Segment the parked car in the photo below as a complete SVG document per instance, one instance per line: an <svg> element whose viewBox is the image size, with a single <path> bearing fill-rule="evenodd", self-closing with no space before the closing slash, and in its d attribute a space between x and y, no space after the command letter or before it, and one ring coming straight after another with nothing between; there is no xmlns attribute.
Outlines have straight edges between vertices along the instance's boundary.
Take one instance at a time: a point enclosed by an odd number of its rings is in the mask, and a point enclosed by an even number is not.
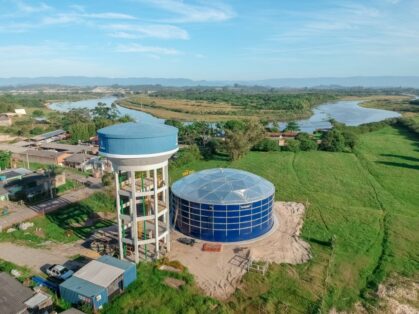
<svg viewBox="0 0 419 314"><path fill-rule="evenodd" d="M59 279L61 280L65 280L71 277L74 273L72 270L70 270L63 266L58 264L54 264L46 269L46 271L47 275L53 278Z"/></svg>

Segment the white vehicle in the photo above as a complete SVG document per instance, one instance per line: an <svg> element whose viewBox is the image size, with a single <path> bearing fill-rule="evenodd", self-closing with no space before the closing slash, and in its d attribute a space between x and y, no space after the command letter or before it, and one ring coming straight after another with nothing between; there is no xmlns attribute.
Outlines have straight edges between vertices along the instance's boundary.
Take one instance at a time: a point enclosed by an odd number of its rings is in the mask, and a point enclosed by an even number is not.
<svg viewBox="0 0 419 314"><path fill-rule="evenodd" d="M72 276L74 272L61 265L57 264L55 264L47 268L46 273L51 277L63 280L65 280Z"/></svg>

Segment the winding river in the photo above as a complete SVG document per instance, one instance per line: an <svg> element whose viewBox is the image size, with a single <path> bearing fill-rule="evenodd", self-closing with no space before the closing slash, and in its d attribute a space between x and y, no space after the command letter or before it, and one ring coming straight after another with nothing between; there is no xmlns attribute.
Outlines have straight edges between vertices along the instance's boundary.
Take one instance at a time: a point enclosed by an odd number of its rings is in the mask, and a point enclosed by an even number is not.
<svg viewBox="0 0 419 314"><path fill-rule="evenodd" d="M332 118L347 125L354 126L367 123L380 121L389 118L400 117L399 113L392 111L378 109L366 108L359 106L362 101L340 101L332 103L325 103L313 109L313 115L308 119L301 120L297 121L302 131L307 132L312 132L316 129L321 128L327 128L331 126L328 121ZM49 105L51 109L64 112L68 111L74 108L84 108L93 109L99 101L111 105L117 98L115 97L106 97L102 98L72 102L67 102L53 103ZM132 117L137 121L147 121L151 122L164 123L164 119L160 119L143 112L118 106L118 109L122 115L128 115ZM282 123L280 125L282 129L287 123Z"/></svg>

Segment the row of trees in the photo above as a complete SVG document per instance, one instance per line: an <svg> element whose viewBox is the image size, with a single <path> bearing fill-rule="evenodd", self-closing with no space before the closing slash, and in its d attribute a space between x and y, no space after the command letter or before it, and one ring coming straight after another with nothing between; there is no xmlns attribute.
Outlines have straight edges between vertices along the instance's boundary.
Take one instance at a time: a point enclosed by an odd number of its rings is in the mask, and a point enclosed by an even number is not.
<svg viewBox="0 0 419 314"><path fill-rule="evenodd" d="M133 121L133 119L127 115L121 116L115 104L109 105L99 102L95 108L90 110L86 108L73 109L66 113L63 117L62 123L64 128L71 134L71 143L77 143L80 141L87 141L92 137L96 135L96 131L101 128L117 123L128 122Z"/></svg>
<svg viewBox="0 0 419 314"><path fill-rule="evenodd" d="M266 125L262 122L255 120L231 120L215 124L203 122L195 122L186 125L177 121L169 120L165 123L179 128L179 134L180 142L194 147L194 152L193 156L181 156L179 163L186 158L192 158L196 159L196 151L199 147L200 154L205 158L210 158L216 154L226 155L232 160L236 160L242 157L250 150L259 151L277 151L281 150L276 140L266 138ZM334 128L328 132L323 132L320 137L312 135L304 132L298 133L295 139L289 139L286 146L282 147L282 150L295 152L300 151L321 150L334 152L353 151L357 141L357 135L352 127L347 127L332 120ZM299 127L297 123L293 122L289 122L285 129L287 131L299 131ZM319 145L318 142L319 137L321 141Z"/></svg>

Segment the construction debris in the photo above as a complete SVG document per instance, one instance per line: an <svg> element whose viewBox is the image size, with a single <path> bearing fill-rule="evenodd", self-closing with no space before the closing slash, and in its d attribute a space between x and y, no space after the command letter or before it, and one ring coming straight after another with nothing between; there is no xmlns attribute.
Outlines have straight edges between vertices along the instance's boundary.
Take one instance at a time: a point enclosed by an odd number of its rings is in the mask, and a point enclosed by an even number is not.
<svg viewBox="0 0 419 314"><path fill-rule="evenodd" d="M179 289L179 287L183 286L186 282L182 280L176 279L171 277L167 277L164 279L164 283L168 286L177 289Z"/></svg>
<svg viewBox="0 0 419 314"><path fill-rule="evenodd" d="M30 222L24 222L20 224L19 225L19 229L23 231L24 231L34 226L34 223Z"/></svg>

